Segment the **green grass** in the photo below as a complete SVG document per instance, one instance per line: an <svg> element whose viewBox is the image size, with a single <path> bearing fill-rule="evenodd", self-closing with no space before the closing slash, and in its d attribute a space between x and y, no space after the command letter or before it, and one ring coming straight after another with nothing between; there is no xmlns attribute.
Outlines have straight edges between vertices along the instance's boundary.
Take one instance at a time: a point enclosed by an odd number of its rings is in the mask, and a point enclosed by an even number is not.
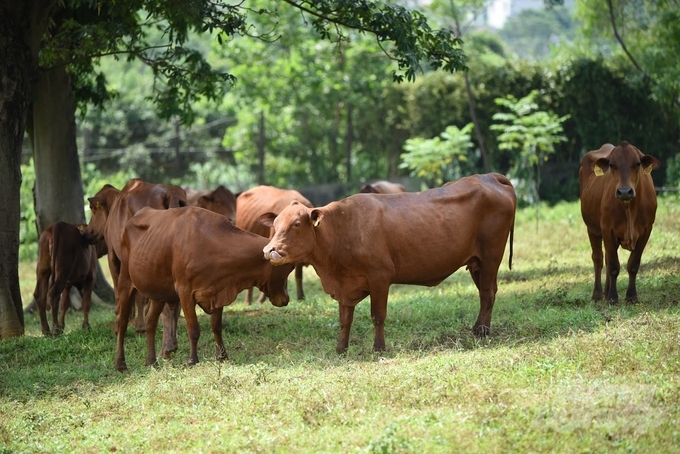
<svg viewBox="0 0 680 454"><path fill-rule="evenodd" d="M201 314L200 364L187 367L188 349L185 326L180 320L180 352L155 368L144 368L145 342L130 331L125 341L129 375L114 372L113 310L94 308L89 332L81 329L82 313L67 313L65 334L58 339L41 337L37 314L26 315L27 336L0 342L0 452L366 452L370 453L531 452L680 452L680 201L676 198L661 198L656 223L638 278L639 303L614 305L590 300L593 276L588 241L577 202L541 208L537 233L534 209L518 211L512 271L502 263L491 336L480 340L470 334L480 305L469 274L462 269L437 287L392 286L386 329L387 352L372 353L373 332L368 300L358 304L347 356L334 353L338 332L337 304L324 294L312 268L305 269L307 300L281 309L268 305L243 306L241 297L225 311L225 339L230 359L225 362L215 362L208 316ZM30 296L35 280L34 264L21 265L23 298ZM619 291L624 293L628 276L623 270L619 278ZM624 265L628 252L620 252Z"/></svg>

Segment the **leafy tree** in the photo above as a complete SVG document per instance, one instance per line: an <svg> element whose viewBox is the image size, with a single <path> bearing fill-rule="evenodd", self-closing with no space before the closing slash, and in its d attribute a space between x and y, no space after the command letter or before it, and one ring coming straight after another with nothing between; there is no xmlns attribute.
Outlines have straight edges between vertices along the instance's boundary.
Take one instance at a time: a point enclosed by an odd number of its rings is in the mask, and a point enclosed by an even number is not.
<svg viewBox="0 0 680 454"><path fill-rule="evenodd" d="M468 173L469 169L464 167L468 160L468 156L473 146L470 136L474 125L469 123L461 129L455 126L450 126L437 137L430 139L416 138L408 139L403 148L407 151L401 155L402 163L399 167L411 169L411 175L430 180L433 186L440 186L446 181L453 181Z"/></svg>
<svg viewBox="0 0 680 454"><path fill-rule="evenodd" d="M533 60L543 60L549 57L551 53L551 47L565 41L574 41L575 28L570 9L562 6L558 6L548 9L524 9L516 15L509 17L499 34L510 50L521 58Z"/></svg>
<svg viewBox="0 0 680 454"><path fill-rule="evenodd" d="M500 132L498 138L499 148L516 152L513 166L510 172L510 177L516 179L515 185L519 196L530 203L538 204L540 200L539 193L541 164L546 161L555 150L554 145L567 139L562 134L563 130L562 124L569 116L559 117L553 113L539 110L535 100L539 95L538 90L533 90L525 97L518 99L511 95L495 100L497 105L505 108L510 112L500 112L493 115L496 124L491 125L491 129Z"/></svg>
<svg viewBox="0 0 680 454"><path fill-rule="evenodd" d="M178 117L189 123L193 118L192 101L204 98L219 98L226 86L234 81L233 75L213 68L189 42L190 33L217 33L218 42L248 34L248 14L271 14L270 10L252 11L247 5L198 0L188 2L139 0L98 1L94 0L0 0L0 56L4 63L0 68L3 89L0 93L0 200L0 309L0 337L21 335L24 329L18 278L19 208L21 178L20 155L24 132L29 129L36 168L36 195L38 224L42 227L66 213L70 222L84 221L82 186L75 139L75 108L77 102L93 101L100 102L105 98L105 75L96 70L97 60L106 54L117 54L146 63L157 78L151 96L164 118ZM286 1L300 11L322 38L337 41L347 40L347 28L375 36L387 55L398 63L393 78L413 80L424 62L431 67L451 71L464 68L465 59L457 40L448 30L432 30L422 14L399 6L360 0L340 1L332 0Z"/></svg>

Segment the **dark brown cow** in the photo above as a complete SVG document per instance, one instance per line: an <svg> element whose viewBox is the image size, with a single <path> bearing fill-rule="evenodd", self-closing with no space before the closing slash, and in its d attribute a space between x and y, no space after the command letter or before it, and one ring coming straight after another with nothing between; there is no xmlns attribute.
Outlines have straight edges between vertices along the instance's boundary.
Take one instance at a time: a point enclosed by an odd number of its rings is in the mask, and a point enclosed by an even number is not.
<svg viewBox="0 0 680 454"><path fill-rule="evenodd" d="M402 184L394 183L387 181L378 181L371 184L367 184L361 187L359 193L367 193L390 194L406 192L405 188Z"/></svg>
<svg viewBox="0 0 680 454"><path fill-rule="evenodd" d="M51 334L46 314L47 306L47 296L49 296L53 322L53 334L58 335L63 332L65 325L65 313L71 304L70 297L70 289L74 286L83 292L82 307L84 317L82 325L83 329L89 329L89 312L91 304L91 297L96 278L97 259L107 253L106 245L102 240L95 245L90 245L80 232L85 224L75 225L63 222L56 222L43 231L40 236L38 246L38 258L36 274L36 287L34 292L42 327L42 333L46 336Z"/></svg>
<svg viewBox="0 0 680 454"><path fill-rule="evenodd" d="M308 262L316 269L325 292L339 302L341 331L336 350L340 353L347 350L355 306L367 296L371 296L371 315L375 329L374 350L380 351L385 349L384 330L389 288L392 283L435 286L462 266L466 265L479 291L480 311L473 329L479 335L488 335L497 287L497 273L503 257L506 243L510 234L510 265L512 258L512 235L516 205L515 191L509 180L499 173L466 177L450 185L417 193L387 194L357 194L317 209L310 209L294 202L276 217L272 214L262 216L262 222L274 225L275 233L263 254L274 264Z"/></svg>
<svg viewBox="0 0 680 454"><path fill-rule="evenodd" d="M244 230L252 232L269 239L273 234L273 229L260 223L260 215L267 213L273 213L278 214L293 201L296 200L306 207L313 208L312 203L296 190L282 189L270 186L261 185L240 193L237 198L237 212L235 225ZM296 288L298 300L304 300L302 277L303 264L297 264L295 271ZM252 299L252 289L249 289L246 296L246 304L250 304ZM261 294L259 302L264 300Z"/></svg>
<svg viewBox="0 0 680 454"><path fill-rule="evenodd" d="M227 217L233 223L235 223L236 217L236 196L228 189L222 185L213 190L196 191L190 188L183 188L186 192L188 205L204 208Z"/></svg>
<svg viewBox="0 0 680 454"><path fill-rule="evenodd" d="M595 275L594 288L592 296L594 300L606 299L615 302L619 300L615 281L621 269L617 251L619 246L631 252L627 265L629 277L626 300L633 301L637 300L636 278L639 268L642 254L650 236L655 218L657 203L655 190L651 174L652 170L659 168L660 164L657 159L649 155L645 155L633 145L623 141L616 148L611 144L605 144L598 150L588 152L584 155L579 172L579 184L582 216L586 225L591 245ZM601 276L603 265L602 242L604 242L606 273L604 295L602 291Z"/></svg>
<svg viewBox="0 0 680 454"><path fill-rule="evenodd" d="M142 208L147 206L157 209L165 209L187 205L185 192L181 187L147 183L139 179L131 179L120 191L110 185L105 185L95 196L88 199L92 213L91 219L83 234L92 242L104 239L108 246L108 260L114 287L116 291L120 267L121 239L125 224L134 214ZM169 308L163 311L163 341L162 356L166 358L177 349L177 341L176 328L179 315L179 308L173 312ZM137 302L137 315L135 323L136 332L143 333L147 324L144 321L144 299L140 297Z"/></svg>
<svg viewBox="0 0 680 454"><path fill-rule="evenodd" d="M163 306L159 301L180 305L185 316L190 344L190 364L198 363L197 346L200 330L196 315L196 304L211 316L211 324L218 358L223 359L227 357L222 338L222 308L232 303L240 291L254 285L261 289L275 306L285 306L289 300L287 292L287 278L293 268L292 264L275 267L262 257L262 250L269 239L236 228L223 216L194 207L167 210L142 209L127 222L122 240L122 252L117 303L120 309L117 319L118 339L115 366L117 370L125 370L124 337L135 291L139 291L151 299L146 321L147 347L146 366L156 363L155 346L155 334L158 317Z"/></svg>

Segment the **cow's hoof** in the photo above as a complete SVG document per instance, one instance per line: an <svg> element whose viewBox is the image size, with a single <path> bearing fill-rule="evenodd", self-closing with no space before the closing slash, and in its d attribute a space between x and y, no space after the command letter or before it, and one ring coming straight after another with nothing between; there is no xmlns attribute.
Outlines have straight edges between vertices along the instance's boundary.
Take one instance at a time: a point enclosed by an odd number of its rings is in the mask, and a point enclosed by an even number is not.
<svg viewBox="0 0 680 454"><path fill-rule="evenodd" d="M83 323L82 328L86 330L91 330L91 328L89 324L90 323Z"/></svg>
<svg viewBox="0 0 680 454"><path fill-rule="evenodd" d="M118 362L114 364L115 370L116 370L123 373L127 373L128 371L128 369L126 364L123 360L123 362Z"/></svg>
<svg viewBox="0 0 680 454"><path fill-rule="evenodd" d="M168 350L162 350L159 356L161 358L165 360L167 360L171 359L172 355L172 352Z"/></svg>
<svg viewBox="0 0 680 454"><path fill-rule="evenodd" d="M473 332L475 336L480 337L485 337L489 335L490 333L490 327L483 325L475 325L473 328Z"/></svg>

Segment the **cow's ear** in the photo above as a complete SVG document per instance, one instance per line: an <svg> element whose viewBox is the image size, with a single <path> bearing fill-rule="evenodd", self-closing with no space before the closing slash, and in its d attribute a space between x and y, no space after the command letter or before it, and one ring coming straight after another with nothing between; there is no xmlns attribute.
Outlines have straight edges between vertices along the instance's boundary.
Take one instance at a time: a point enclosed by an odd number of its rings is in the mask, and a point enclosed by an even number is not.
<svg viewBox="0 0 680 454"><path fill-rule="evenodd" d="M90 197L92 198L88 198L89 204L90 202L91 211L93 211L98 210L102 208L102 206L100 202L97 198L98 197Z"/></svg>
<svg viewBox="0 0 680 454"><path fill-rule="evenodd" d="M641 160L641 164L644 170L644 174L651 174L652 170L659 168L661 164L658 159L650 155L644 155Z"/></svg>
<svg viewBox="0 0 680 454"><path fill-rule="evenodd" d="M313 224L314 227L318 227L319 223L322 221L323 217L323 212L317 209L314 209L310 214L310 219L312 220Z"/></svg>
<svg viewBox="0 0 680 454"><path fill-rule="evenodd" d="M609 168L609 159L605 158L600 158L593 163L593 170L596 176L602 176Z"/></svg>
<svg viewBox="0 0 680 454"><path fill-rule="evenodd" d="M275 218L276 218L276 214L270 212L264 214L260 216L259 221L262 224L268 227L273 227L273 223Z"/></svg>
<svg viewBox="0 0 680 454"><path fill-rule="evenodd" d="M204 195L200 197L197 202L200 204L201 203L205 204L210 202L213 200L211 195ZM199 205L197 206L201 206L203 205Z"/></svg>

